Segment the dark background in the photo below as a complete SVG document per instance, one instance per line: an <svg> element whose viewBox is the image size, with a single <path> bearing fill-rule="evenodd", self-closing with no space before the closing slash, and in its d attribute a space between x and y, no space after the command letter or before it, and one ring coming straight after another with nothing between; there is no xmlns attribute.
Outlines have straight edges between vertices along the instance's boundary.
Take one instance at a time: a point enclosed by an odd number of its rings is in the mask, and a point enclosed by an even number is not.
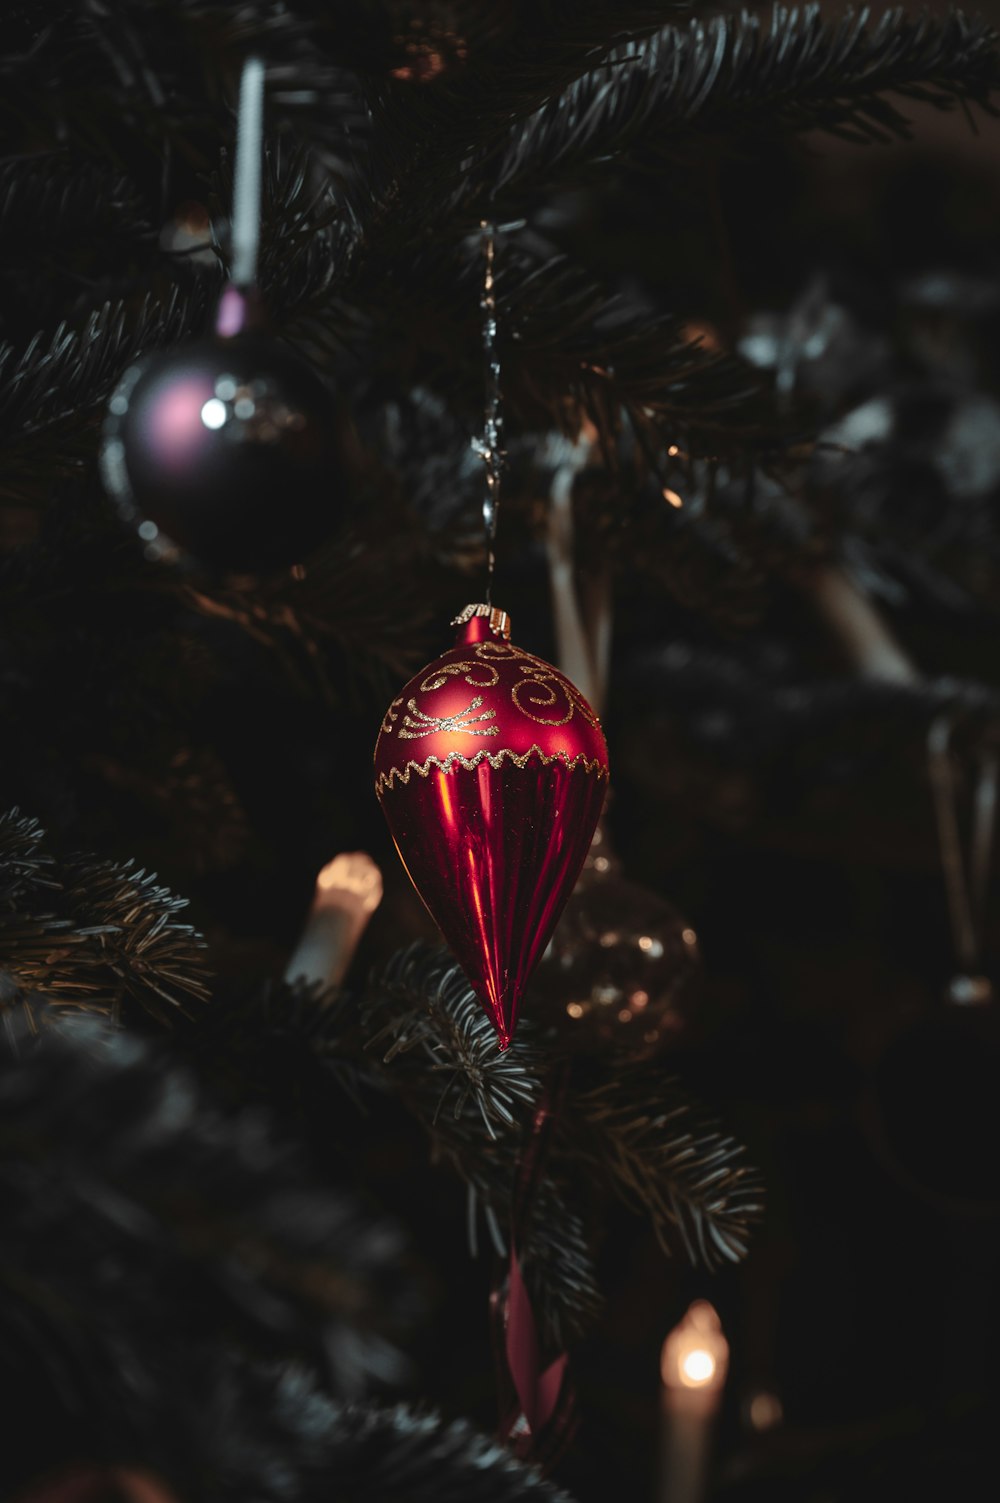
<svg viewBox="0 0 1000 1503"><path fill-rule="evenodd" d="M716 1438L714 1494L725 1501L977 1496L994 1453L1000 1188L996 1173L998 1041L994 1013L961 1014L942 1000L954 963L919 721L893 703L851 696L849 664L800 589L773 575L739 593L723 571L717 613L684 607L637 566L621 544L608 733L615 785L610 827L629 876L670 898L698 931L705 963L705 992L670 1065L745 1143L768 1183L767 1215L743 1267L708 1276L664 1256L641 1222L611 1208L599 1259L607 1309L574 1356L582 1416L578 1441L559 1474L580 1500L653 1496L660 1419L659 1348L693 1296L716 1304L731 1345L730 1377ZM956 394L1000 395L1000 143L997 121L979 116L977 137L964 119L908 103L915 142L865 148L818 138L755 143L741 156L678 163L655 189L625 172L552 203L548 231L611 281L736 339L759 312L785 313L811 286L850 317L852 334L807 375L822 419L882 390L906 406L914 443L894 455L870 530L890 539L880 564L898 588L881 606L923 674L999 686L997 599L991 580L970 588L970 558L994 556L1000 531L1000 458L975 523L926 577L902 567L956 499L933 480L931 455ZM253 836L249 857L233 869L202 870L176 837L169 815L108 791L96 762L50 740L58 777L33 754L52 705L6 758L0 801L36 812L59 843L135 857L189 897L225 986L281 970L303 919L318 867L337 850L367 849L385 873L387 893L355 963L354 981L428 924L399 867L370 788L371 753L388 679L353 684L334 708L290 688L263 648L203 622L204 645L227 660L227 682L198 707L199 734L224 762ZM467 1257L461 1191L444 1172L432 1171L411 1125L388 1114L357 1132L348 1154L355 1172L412 1230L431 1312L413 1342L413 1396L493 1425L493 1370L485 1320L490 1264ZM519 644L552 659L544 559L536 519L516 501L501 523L496 599L510 611ZM428 660L448 644L447 612L472 597L464 578L436 578L418 638ZM728 664L724 684L669 681L663 655L679 642ZM762 1389L779 1397L784 1421L762 1434L748 1422L749 1399ZM951 288L945 311L927 310L912 288L931 273ZM836 684L846 689L837 711L786 714L790 690L814 706ZM130 719L130 665L114 670L120 730ZM178 168L177 203L198 189ZM10 334L33 311L9 305ZM994 903L988 927L993 968L998 937Z"/></svg>

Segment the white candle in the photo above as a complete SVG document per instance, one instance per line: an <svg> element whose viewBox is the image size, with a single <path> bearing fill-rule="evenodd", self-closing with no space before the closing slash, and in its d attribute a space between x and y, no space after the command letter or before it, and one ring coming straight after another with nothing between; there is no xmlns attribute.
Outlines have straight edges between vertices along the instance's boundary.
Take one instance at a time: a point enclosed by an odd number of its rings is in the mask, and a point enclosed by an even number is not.
<svg viewBox="0 0 1000 1503"><path fill-rule="evenodd" d="M707 1301L695 1301L677 1327L668 1335L662 1351L663 1407L659 1503L699 1503L705 1492L712 1428L726 1378L729 1350L717 1313Z"/></svg>
<svg viewBox="0 0 1000 1503"><path fill-rule="evenodd" d="M319 872L314 898L302 935L285 971L285 981L317 985L324 989L338 985L346 973L371 915L382 901L383 885L380 870L367 854L357 852L339 854Z"/></svg>

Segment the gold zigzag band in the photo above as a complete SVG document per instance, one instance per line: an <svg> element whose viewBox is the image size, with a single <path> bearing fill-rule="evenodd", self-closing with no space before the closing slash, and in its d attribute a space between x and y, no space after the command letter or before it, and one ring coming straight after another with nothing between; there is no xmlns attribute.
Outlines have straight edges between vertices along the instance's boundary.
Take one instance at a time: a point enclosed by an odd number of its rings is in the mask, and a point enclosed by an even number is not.
<svg viewBox="0 0 1000 1503"><path fill-rule="evenodd" d="M456 765L472 772L485 759L494 770L499 770L504 760L508 759L517 766L523 769L534 755L546 766L561 760L569 771L579 766L601 778L609 778L609 769L599 758L589 759L582 753L570 759L564 751L546 755L537 744L533 744L524 754L517 754L506 748L493 753L484 749L467 758L456 752L451 752L443 759L431 755L421 764L410 760L403 769L393 768L387 773L380 773L375 784L376 795L380 798L397 783L407 785L413 773L426 778L434 768L447 773Z"/></svg>

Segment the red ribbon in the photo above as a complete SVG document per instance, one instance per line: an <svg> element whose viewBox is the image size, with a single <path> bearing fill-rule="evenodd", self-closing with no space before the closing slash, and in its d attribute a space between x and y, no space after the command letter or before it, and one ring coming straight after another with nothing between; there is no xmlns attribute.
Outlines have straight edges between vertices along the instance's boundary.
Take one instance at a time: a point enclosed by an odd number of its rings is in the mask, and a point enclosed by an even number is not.
<svg viewBox="0 0 1000 1503"><path fill-rule="evenodd" d="M511 1247L505 1282L500 1274L490 1300L498 1371L498 1387L501 1403L500 1435L520 1458L550 1468L565 1450L575 1429L575 1397L569 1373L567 1353L560 1353L544 1367L537 1324L523 1275L518 1251L534 1208L535 1196L554 1119L565 1091L565 1069L558 1066L539 1101L519 1157L511 1211Z"/></svg>

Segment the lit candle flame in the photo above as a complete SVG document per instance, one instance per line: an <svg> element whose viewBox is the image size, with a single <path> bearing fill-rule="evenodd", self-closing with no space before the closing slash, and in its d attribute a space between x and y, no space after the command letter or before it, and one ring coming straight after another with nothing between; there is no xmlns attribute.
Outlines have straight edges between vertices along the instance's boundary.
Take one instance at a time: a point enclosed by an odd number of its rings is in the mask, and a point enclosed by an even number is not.
<svg viewBox="0 0 1000 1503"><path fill-rule="evenodd" d="M363 910L368 913L372 912L379 906L383 892L382 876L379 869L372 859L364 853L356 852L339 854L323 867L317 878L318 889L329 894L349 894L358 899Z"/></svg>
<svg viewBox="0 0 1000 1503"><path fill-rule="evenodd" d="M299 943L287 966L285 976L290 984L297 981L326 989L340 984L346 974L370 917L380 904L383 893L382 876L376 863L365 853L340 853L322 868L317 878L313 902Z"/></svg>
<svg viewBox="0 0 1000 1503"><path fill-rule="evenodd" d="M662 1350L661 1369L664 1385L671 1390L697 1390L718 1393L724 1385L728 1364L729 1348L716 1311L707 1301L700 1300L693 1303L681 1321L668 1336Z"/></svg>
<svg viewBox="0 0 1000 1503"><path fill-rule="evenodd" d="M716 1360L707 1350L696 1348L685 1355L681 1361L680 1370L682 1381L689 1386L701 1386L710 1382L716 1371Z"/></svg>

